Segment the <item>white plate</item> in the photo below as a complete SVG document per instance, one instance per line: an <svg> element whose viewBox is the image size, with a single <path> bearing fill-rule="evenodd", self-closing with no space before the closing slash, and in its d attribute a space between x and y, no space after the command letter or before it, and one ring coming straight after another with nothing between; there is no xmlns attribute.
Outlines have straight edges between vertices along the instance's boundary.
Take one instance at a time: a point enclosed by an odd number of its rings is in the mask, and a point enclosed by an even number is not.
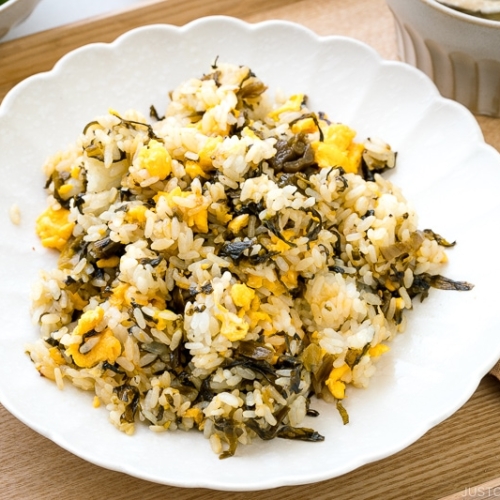
<svg viewBox="0 0 500 500"><path fill-rule="evenodd" d="M276 21L250 25L227 17L204 18L181 28L163 25L145 27L127 33L112 44L89 45L66 55L50 72L29 78L10 92L0 107L0 148L1 258L0 401L22 422L71 452L95 464L156 482L185 487L204 487L226 490L253 490L325 480L404 449L464 404L500 355L499 317L495 314L499 267L489 265L498 247L500 155L484 143L477 122L463 106L441 98L432 83L421 72L401 63L383 61L373 50L359 42L341 37L322 38L297 25ZM357 130L360 139L373 134L385 138L399 153L399 164L392 177L421 214L421 228L430 228L459 244L450 250L446 276L476 284L472 292L431 291L430 297L410 314L408 331L396 339L389 354L384 356L368 390L351 390L345 402L352 422L342 427L335 407L317 403L321 416L306 422L327 437L323 443L304 443L278 439L239 448L236 457L220 461L200 434L178 432L159 435L141 428L133 438L122 434L108 423L105 409L92 409L90 395L67 388L61 393L53 383L40 377L22 347L38 335L29 318L29 290L40 268L50 266L54 257L40 246L34 232L34 219L45 206L44 180L40 168L47 155L70 144L88 121L112 108L119 110L138 108L147 114L152 103L161 111L167 104L168 91L187 78L205 73L217 55L221 61L249 65L270 88L281 88L287 93L306 91L312 109L326 111L332 120L345 122ZM11 223L6 212L15 203L21 208L22 222L18 227Z"/></svg>

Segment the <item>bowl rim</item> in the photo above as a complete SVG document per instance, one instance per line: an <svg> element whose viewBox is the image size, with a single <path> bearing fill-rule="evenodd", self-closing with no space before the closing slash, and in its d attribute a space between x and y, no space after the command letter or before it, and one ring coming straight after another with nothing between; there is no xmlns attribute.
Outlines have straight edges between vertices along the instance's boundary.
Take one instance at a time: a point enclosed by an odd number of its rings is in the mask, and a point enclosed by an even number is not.
<svg viewBox="0 0 500 500"><path fill-rule="evenodd" d="M434 9L441 12L446 15L456 18L467 23L475 24L481 27L486 27L495 29L500 29L500 21L492 20L474 16L460 11L441 3L437 0L420 0L425 4Z"/></svg>

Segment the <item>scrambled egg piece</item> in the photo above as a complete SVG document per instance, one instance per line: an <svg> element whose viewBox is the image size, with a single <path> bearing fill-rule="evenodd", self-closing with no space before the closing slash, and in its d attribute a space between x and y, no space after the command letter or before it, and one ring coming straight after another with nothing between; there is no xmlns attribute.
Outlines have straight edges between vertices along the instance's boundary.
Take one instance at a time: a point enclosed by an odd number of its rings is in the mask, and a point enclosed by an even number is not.
<svg viewBox="0 0 500 500"><path fill-rule="evenodd" d="M280 282L277 278L272 281L262 277L262 276L253 275L249 274L247 280L247 284L250 288L257 289L263 287L270 291L274 296L279 296L286 292L285 288Z"/></svg>
<svg viewBox="0 0 500 500"><path fill-rule="evenodd" d="M242 131L241 135L243 136L241 137L248 137L254 139L259 139L259 138L255 133L249 126L245 126Z"/></svg>
<svg viewBox="0 0 500 500"><path fill-rule="evenodd" d="M258 296L254 295L248 310L247 309L246 313L250 320L250 328L254 328L261 321L272 323L271 316L260 309L261 302Z"/></svg>
<svg viewBox="0 0 500 500"><path fill-rule="evenodd" d="M315 160L320 167L342 167L347 173L357 173L359 168L364 147L362 144L353 142L356 132L343 124L331 124L324 131L324 141L316 141L311 144L315 155Z"/></svg>
<svg viewBox="0 0 500 500"><path fill-rule="evenodd" d="M160 181L166 179L172 170L172 159L169 153L163 145L158 140L151 139L148 144L141 149L138 155L139 167L146 169L151 177L158 177Z"/></svg>
<svg viewBox="0 0 500 500"><path fill-rule="evenodd" d="M217 308L214 316L221 322L220 333L232 342L244 339L249 331L249 324L243 319L226 309L223 305L217 304Z"/></svg>
<svg viewBox="0 0 500 500"><path fill-rule="evenodd" d="M244 284L234 284L230 290L230 294L233 301L236 306L241 307L248 310L251 306L252 302L255 297L255 291Z"/></svg>
<svg viewBox="0 0 500 500"><path fill-rule="evenodd" d="M76 165L71 168L70 175L72 179L78 179L80 175L81 171L81 167L77 165Z"/></svg>
<svg viewBox="0 0 500 500"><path fill-rule="evenodd" d="M213 170L213 158L219 145L223 142L223 136L216 136L214 137L209 137L199 152L199 164L202 169L206 172Z"/></svg>
<svg viewBox="0 0 500 500"><path fill-rule="evenodd" d="M48 248L53 248L61 251L64 247L72 235L73 230L75 223L70 221L69 220L70 211L63 208L56 210L49 207L36 219L36 232L40 238L42 245Z"/></svg>
<svg viewBox="0 0 500 500"><path fill-rule="evenodd" d="M90 368L101 362L106 361L113 365L121 352L121 345L120 343L108 328L99 334L100 338L96 345L88 352L83 355L80 351L80 345L74 344L70 345L66 351L66 353L72 357L76 365L82 368Z"/></svg>
<svg viewBox="0 0 500 500"><path fill-rule="evenodd" d="M100 307L96 307L95 309L84 312L81 316L73 332L74 335L83 335L96 328L97 326L102 320L104 316L104 310Z"/></svg>
<svg viewBox="0 0 500 500"><path fill-rule="evenodd" d="M225 224L229 223L232 219L232 215L229 214L229 208L225 205L221 203L213 203L210 207L210 213L216 216L217 221L221 223L221 224Z"/></svg>
<svg viewBox="0 0 500 500"><path fill-rule="evenodd" d="M64 357L63 357L61 353L57 347L51 347L49 350L49 355L52 360L58 365L64 365L65 363Z"/></svg>
<svg viewBox="0 0 500 500"><path fill-rule="evenodd" d="M269 280L260 276L249 274L246 284L236 284L231 288L230 293L233 302L236 306L241 308L238 315L241 319L244 317L248 319L248 325L249 329L255 328L259 322L264 321L263 333L267 338L277 332L275 327L269 327L272 323L272 319L269 314L261 310L261 302L255 290L262 287L267 289L275 296L279 296L286 292L286 290L282 283L276 278L275 280Z"/></svg>
<svg viewBox="0 0 500 500"><path fill-rule="evenodd" d="M200 163L197 162L193 160L187 160L185 164L185 170L187 175L192 179L196 178L197 177L202 177L206 179L210 179L210 174L209 174L201 167Z"/></svg>
<svg viewBox="0 0 500 500"><path fill-rule="evenodd" d="M304 101L304 94L295 94L290 97L283 105L269 113L268 116L274 120L277 121L282 113L289 112L299 111L301 108Z"/></svg>
<svg viewBox="0 0 500 500"><path fill-rule="evenodd" d="M153 319L157 321L157 329L161 331L165 330L168 324L178 319L178 315L172 311L165 309L154 314Z"/></svg>
<svg viewBox="0 0 500 500"><path fill-rule="evenodd" d="M68 297L69 297L74 309L82 311L84 308L88 303L88 301L83 299L77 292L73 293L72 293L68 291Z"/></svg>
<svg viewBox="0 0 500 500"><path fill-rule="evenodd" d="M289 269L289 270L280 275L281 280L286 287L291 290L292 289L296 288L298 285L298 279L299 273L293 269Z"/></svg>
<svg viewBox="0 0 500 500"><path fill-rule="evenodd" d="M59 195L63 197L65 197L69 195L73 190L73 186L70 184L63 184L58 190Z"/></svg>
<svg viewBox="0 0 500 500"><path fill-rule="evenodd" d="M118 266L120 262L120 257L116 256L112 256L112 257L105 259L105 258L97 260L96 264L98 268L107 268L105 267L113 268Z"/></svg>
<svg viewBox="0 0 500 500"><path fill-rule="evenodd" d="M149 294L149 296L141 293L133 286L132 286L127 283L121 283L112 289L112 293L109 298L109 302L112 306L119 307L125 305L129 307L134 303L142 306L146 306L151 304L155 307L164 307L166 301L160 295L159 293Z"/></svg>
<svg viewBox="0 0 500 500"><path fill-rule="evenodd" d="M343 399L345 396L345 383L341 379L347 375L351 373L351 369L346 363L341 366L336 368L333 368L329 376L329 377L325 383L328 388L333 396L337 399Z"/></svg>
<svg viewBox="0 0 500 500"><path fill-rule="evenodd" d="M192 418L198 426L202 423L204 419L204 415L202 411L198 408L189 408L189 409L185 411L183 417Z"/></svg>
<svg viewBox="0 0 500 500"><path fill-rule="evenodd" d="M161 196L166 200L169 207L174 209L182 214L184 222L186 222L189 227L193 227L203 234L208 232L208 202L203 195L194 193L190 191L182 191L180 187L178 186L169 192L160 192L153 198L157 204ZM193 197L195 203L193 207L183 204L181 198L188 198Z"/></svg>
<svg viewBox="0 0 500 500"><path fill-rule="evenodd" d="M272 243L267 247L270 251L282 253L290 249L290 245L285 241L279 238L272 232L271 237ZM285 240L290 241L295 235L294 229L287 229L282 232L282 235Z"/></svg>
<svg viewBox="0 0 500 500"><path fill-rule="evenodd" d="M82 344L72 344L67 348L66 353L72 357L75 364L82 368L90 368L103 361L107 361L113 364L121 353L122 348L120 343L109 329L106 329L102 332L98 333L99 339L97 343L86 353L79 352ZM102 307L96 307L95 309L84 312L78 321L76 326L73 331L73 335L82 336L94 329L100 324L104 317L104 311Z"/></svg>
<svg viewBox="0 0 500 500"><path fill-rule="evenodd" d="M143 224L146 222L146 217L147 207L143 205L137 205L130 208L129 209L126 214L127 221Z"/></svg>
<svg viewBox="0 0 500 500"><path fill-rule="evenodd" d="M228 229L234 234L238 234L241 229L246 226L247 226L250 218L250 214L242 214L238 216L237 216L232 220L230 221L228 225Z"/></svg>
<svg viewBox="0 0 500 500"><path fill-rule="evenodd" d="M130 305L126 299L126 293L129 287L128 283L122 283L113 288L112 293L109 299L110 304L115 307L120 307L123 303Z"/></svg>
<svg viewBox="0 0 500 500"><path fill-rule="evenodd" d="M294 134L304 133L305 134L315 133L318 129L316 122L311 118L306 118L296 122L292 125L291 129Z"/></svg>
<svg viewBox="0 0 500 500"><path fill-rule="evenodd" d="M372 347L368 350L368 354L372 357L377 357L390 350L390 347L384 344L379 344L373 347Z"/></svg>

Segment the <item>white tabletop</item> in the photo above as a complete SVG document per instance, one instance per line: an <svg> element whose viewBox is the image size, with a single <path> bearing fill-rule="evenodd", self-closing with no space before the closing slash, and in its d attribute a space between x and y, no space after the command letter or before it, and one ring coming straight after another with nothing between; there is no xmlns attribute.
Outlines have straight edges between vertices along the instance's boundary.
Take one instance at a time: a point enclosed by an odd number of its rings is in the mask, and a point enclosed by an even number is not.
<svg viewBox="0 0 500 500"><path fill-rule="evenodd" d="M60 26L77 21L124 8L137 4L146 2L148 0L41 0L31 15L23 22L11 30L1 41L2 42L22 37L31 34Z"/></svg>

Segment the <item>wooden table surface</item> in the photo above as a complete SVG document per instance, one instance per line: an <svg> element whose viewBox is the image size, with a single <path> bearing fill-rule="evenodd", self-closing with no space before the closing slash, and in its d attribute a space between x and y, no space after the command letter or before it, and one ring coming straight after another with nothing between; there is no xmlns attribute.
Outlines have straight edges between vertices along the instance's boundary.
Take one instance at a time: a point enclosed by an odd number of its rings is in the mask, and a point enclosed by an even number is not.
<svg viewBox="0 0 500 500"><path fill-rule="evenodd" d="M452 416L433 429L411 446L391 457L369 464L343 476L311 485L279 488L262 492L229 493L202 489L181 489L148 482L90 464L64 450L19 422L0 405L0 500L76 500L111 499L240 500L260 499L273 500L297 499L336 500L403 499L422 500L482 498L500 498L500 488L495 478L500 477L500 382L491 375L486 375L469 401ZM321 35L337 34L349 36L366 42L387 59L397 59L393 20L384 0L257 0L249 1L219 0L212 2L204 0L155 0L127 10L0 44L0 100L17 83L32 74L51 69L55 62L68 51L85 44L98 41L109 42L128 30L141 25L160 23L180 25L202 16L220 14L235 16L250 22L272 19L283 19L301 23ZM500 119L477 117L487 142L500 151Z"/></svg>

